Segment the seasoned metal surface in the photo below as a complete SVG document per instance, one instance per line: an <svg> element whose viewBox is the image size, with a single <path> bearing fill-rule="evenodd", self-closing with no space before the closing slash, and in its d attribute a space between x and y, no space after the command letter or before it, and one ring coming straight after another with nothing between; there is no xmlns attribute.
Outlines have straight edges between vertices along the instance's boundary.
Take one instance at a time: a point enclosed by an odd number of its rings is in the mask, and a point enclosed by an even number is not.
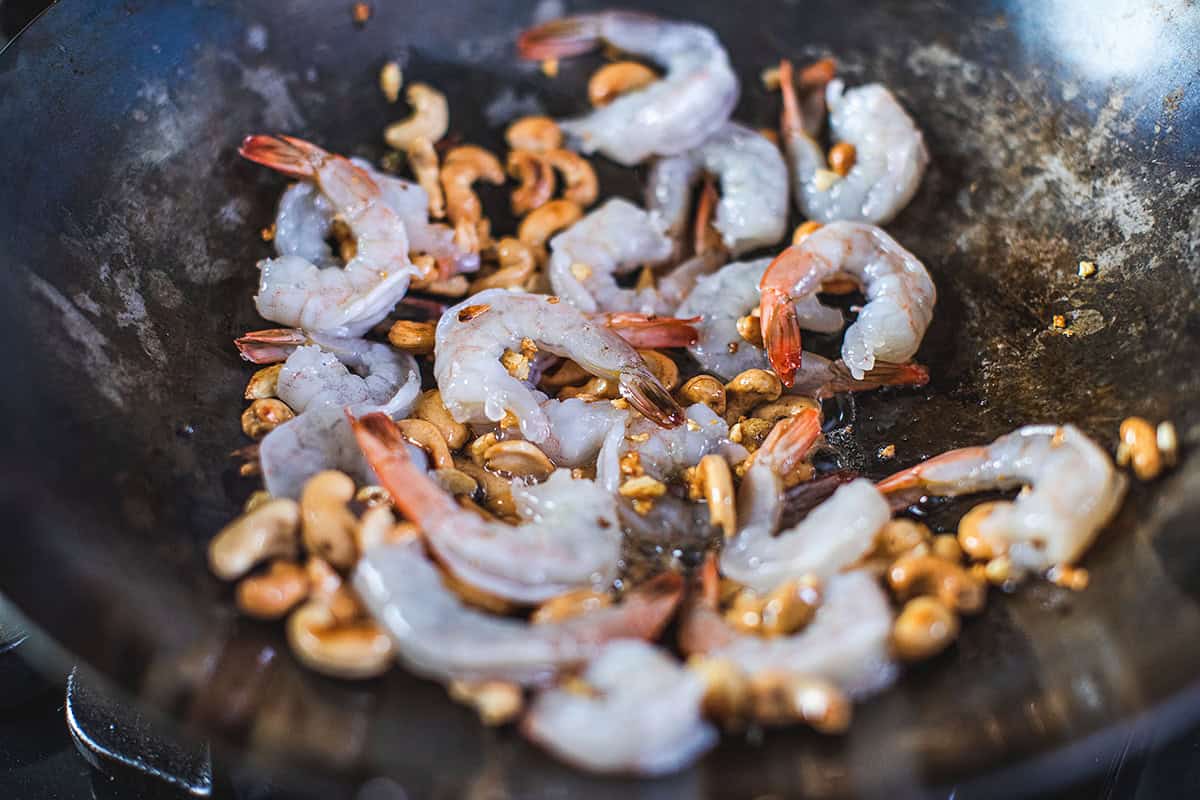
<svg viewBox="0 0 1200 800"><path fill-rule="evenodd" d="M204 568L204 545L253 486L236 475L227 452L241 443L237 419L247 370L229 343L235 333L260 325L249 302L281 180L236 158L235 145L246 132L289 131L347 153L379 157L382 125L399 114L378 96L376 70L389 57L449 94L454 134L498 148L505 120L519 113L577 111L593 60L565 63L554 81L514 59L514 33L535 18L581 7L574 3L379 3L366 27L353 26L347 4L294 0L219 6L146 0L130 4L65 4L53 9L0 56L0 283L0 357L7 379L0 397L1 588L39 626L136 695L236 749L285 765L311 789L339 793L370 777L388 776L416 797L502 790L514 796L610 796L615 787L637 796L843 795L903 784L944 784L1038 758L1020 786L1064 780L1104 739L1085 738L1178 695L1200 669L1199 458L1150 487L1139 487L1087 560L1093 588L1074 595L1040 583L991 605L947 655L909 671L898 688L863 708L850 735L827 741L798 731L729 742L687 773L654 783L600 781L575 774L545 758L511 732L487 732L436 688L401 672L363 686L324 681L295 667L273 628L235 619L230 594ZM1027 421L1072 421L1108 444L1127 413L1175 420L1188 451L1200 442L1197 291L1200 286L1200 14L1192 4L1030 3L691 3L686 14L719 30L744 81L738 119L772 125L778 102L761 88L757 73L779 57L836 56L850 83L880 79L892 86L925 130L933 164L913 204L888 228L928 265L939 287L939 307L920 357L934 372L927 390L866 395L848 410L867 471L878 475L953 446L984 441ZM632 194L638 175L607 165L601 185ZM870 453L895 442L896 461L877 464ZM1053 315L1064 314L1074 336L1050 331ZM1098 264L1096 277L1076 277L1080 259ZM1186 716L1195 700L1184 698L1172 713ZM671 14L669 2L636 5Z"/></svg>

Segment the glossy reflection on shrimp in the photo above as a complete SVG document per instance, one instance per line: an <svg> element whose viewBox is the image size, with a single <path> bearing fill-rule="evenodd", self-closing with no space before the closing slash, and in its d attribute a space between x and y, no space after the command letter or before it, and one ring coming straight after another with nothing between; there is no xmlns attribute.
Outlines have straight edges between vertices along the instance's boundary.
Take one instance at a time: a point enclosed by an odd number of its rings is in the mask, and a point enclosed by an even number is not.
<svg viewBox="0 0 1200 800"><path fill-rule="evenodd" d="M879 362L907 363L915 354L932 319L937 291L924 265L883 230L865 223L835 222L821 228L780 254L765 271L759 285L762 332L770 363L785 385L791 386L802 363L801 323L796 301L819 292L822 282L837 275L847 275L861 284L867 300L854 323L846 330L841 351L842 358L854 378L860 379Z"/></svg>
<svg viewBox="0 0 1200 800"><path fill-rule="evenodd" d="M635 165L654 155L673 155L693 148L713 134L727 120L739 97L739 83L723 47L714 32L697 24L663 20L648 15L614 11L568 17L548 22L522 33L517 46L523 58L540 60L583 54L605 42L621 50L648 58L666 68L663 78L639 90L626 94L580 118L561 121L561 129L576 140L585 153L599 152L624 165Z"/></svg>
<svg viewBox="0 0 1200 800"><path fill-rule="evenodd" d="M1043 570L1059 564L1073 564L1080 558L1106 523L1115 515L1123 499L1127 481L1115 468L1107 453L1073 425L1033 425L1020 428L985 446L964 448L945 453L880 481L879 490L914 500L922 494L952 496L1029 486L1031 490L1020 493L1013 501L990 504L987 512L978 523L977 537L991 555L1007 555L1018 569Z"/></svg>
<svg viewBox="0 0 1200 800"><path fill-rule="evenodd" d="M588 479L574 479L568 470L555 471L545 483L512 489L522 523L517 525L489 521L459 504L412 463L399 430L388 417L373 413L352 422L359 445L398 509L420 526L432 550L441 562L461 580L492 595L523 604L535 604L577 588L607 590L617 573L621 537L613 495Z"/></svg>
<svg viewBox="0 0 1200 800"><path fill-rule="evenodd" d="M461 422L500 422L509 411L517 417L524 437L536 443L550 436L550 426L541 407L542 397L526 382L511 375L500 360L505 350L519 351L524 340L541 351L571 359L593 375L616 380L622 396L641 413L667 428L683 424L683 411L650 370L635 349L617 334L557 297L496 290L484 290L446 311L437 325L434 372L444 405Z"/></svg>
<svg viewBox="0 0 1200 800"><path fill-rule="evenodd" d="M245 138L239 151L242 156L290 176L312 182L328 200L330 208L345 222L355 239L355 254L342 266L321 267L297 255L261 261L259 291L255 299L260 314L266 319L303 330L345 337L360 336L387 315L405 293L414 270L408 259L409 241L402 219L384 200L379 186L366 172L343 157L327 152L314 144L292 137L255 135Z"/></svg>

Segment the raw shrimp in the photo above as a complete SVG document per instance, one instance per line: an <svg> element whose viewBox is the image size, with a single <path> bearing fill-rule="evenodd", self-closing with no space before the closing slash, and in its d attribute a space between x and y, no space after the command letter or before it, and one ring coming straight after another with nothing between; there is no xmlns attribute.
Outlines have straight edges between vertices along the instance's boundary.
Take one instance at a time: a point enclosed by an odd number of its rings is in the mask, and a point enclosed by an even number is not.
<svg viewBox="0 0 1200 800"><path fill-rule="evenodd" d="M308 478L324 469L340 469L362 483L375 483L374 474L363 457L342 410L349 407L355 414L379 411L393 417L407 416L420 393L421 377L414 358L382 343L342 339L285 330L257 332L239 340L239 346L249 359L262 363L287 357L277 383L277 395L298 415L267 434L261 443L259 453L266 489L275 497L297 497Z"/></svg>
<svg viewBox="0 0 1200 800"><path fill-rule="evenodd" d="M355 236L356 254L342 267L321 268L300 256L285 256L260 262L261 277L256 302L259 313L267 319L309 331L345 337L360 336L383 318L405 294L414 269L408 259L409 243L404 223L383 199L380 188L363 169L310 143L292 137L255 135L245 138L239 151L244 157L291 176L312 181Z"/></svg>
<svg viewBox="0 0 1200 800"><path fill-rule="evenodd" d="M509 411L517 417L524 437L537 444L550 436L550 426L537 394L527 383L512 376L499 361L505 349L519 350L524 339L540 350L571 359L592 374L618 380L620 394L636 409L666 428L683 424L683 411L642 360L641 356L619 335L592 320L575 307L552 296L516 293L500 289L482 291L444 312L437 326L434 372L445 407L461 422L499 422Z"/></svg>
<svg viewBox="0 0 1200 800"><path fill-rule="evenodd" d="M621 537L613 496L588 479L573 479L568 470L558 470L540 485L512 489L522 523L518 525L489 521L461 506L411 462L399 430L387 416L372 413L351 423L360 447L399 510L420 526L435 556L459 579L490 594L523 604L535 604L577 588L607 589L616 577Z"/></svg>
<svg viewBox="0 0 1200 800"><path fill-rule="evenodd" d="M368 549L356 567L353 585L375 619L391 634L402 662L419 675L442 680L505 680L527 685L546 684L559 670L587 663L600 653L605 642L614 639L656 639L674 612L682 592L682 580L675 574L664 574L629 591L619 604L597 608L559 622L533 624L519 619L500 617L468 607L444 584L441 575L425 553L420 538L416 536Z"/></svg>
<svg viewBox="0 0 1200 800"><path fill-rule="evenodd" d="M801 113L791 75L791 63L783 61L780 72L784 103L781 127L792 170L795 196L801 211L810 219L825 222L840 220L885 224L906 206L918 188L929 159L921 131L888 89L877 83L846 90L841 80L830 80L826 86L809 86L811 92L824 91L830 114L831 140L848 143L855 147L855 162L844 177L828 170L826 155L814 138L820 127L820 118L812 119L813 111L824 112L819 103Z"/></svg>
<svg viewBox="0 0 1200 800"><path fill-rule="evenodd" d="M788 169L777 147L758 132L730 121L699 146L685 153L658 160L650 172L646 192L646 208L663 221L669 234L678 239L687 226L689 200L693 186L704 172L715 176L720 181L720 198L716 206L714 226L721 235L723 243L733 255L778 243L785 231L788 212Z"/></svg>
<svg viewBox="0 0 1200 800"><path fill-rule="evenodd" d="M859 699L885 688L895 679L898 671L888 652L893 616L888 599L874 577L862 571L837 574L823 583L822 603L810 624L797 634L768 638L741 632L727 624L717 609L717 572L711 560L705 568L703 596L689 608L680 631L680 645L686 654L703 653L715 658L728 659L749 674L782 670L832 681L853 698Z"/></svg>
<svg viewBox="0 0 1200 800"><path fill-rule="evenodd" d="M550 241L551 255L548 272L552 287L557 294L586 312L625 312L671 315L698 278L719 267L724 258L718 253L703 254L686 261L658 280L656 288L636 289L618 287L616 276L635 270L644 264L659 263L670 257L673 248L670 240L663 234L657 221L647 212L624 199L613 198Z"/></svg>
<svg viewBox="0 0 1200 800"><path fill-rule="evenodd" d="M429 221L427 194L418 184L378 172L366 160L351 158L351 163L365 171L381 190L383 201L399 216L405 227L411 251L429 254L436 259L442 277L477 270L480 264L479 255L461 250L455 242L453 230L447 226ZM276 218L274 244L279 255L301 257L322 269L340 264L328 244L336 215L331 203L312 183L301 181L292 185L282 194Z"/></svg>
<svg viewBox="0 0 1200 800"><path fill-rule="evenodd" d="M748 369L770 367L765 351L744 339L737 330L737 320L752 312L760 303L759 282L772 259L764 259L731 263L709 276L701 277L675 313L685 317L702 316L702 321L697 325L698 341L687 349L705 371L727 380ZM804 329L831 334L841 329L844 323L841 311L820 304L815 293L796 299L795 306L799 323Z"/></svg>
<svg viewBox="0 0 1200 800"><path fill-rule="evenodd" d="M547 399L540 404L549 424L550 434L538 445L554 464L565 467L582 467L594 464L604 442L614 426L618 426L623 430L631 411L618 409L608 400L588 401L576 397L561 400Z"/></svg>
<svg viewBox="0 0 1200 800"><path fill-rule="evenodd" d="M1038 570L1076 562L1120 506L1127 482L1115 469L1109 456L1075 426L1033 425L1017 429L986 446L964 448L948 452L882 480L877 486L885 493L926 494L950 496L1029 485L1033 489L1020 493L1013 501L995 503L979 523L979 534L996 555L1007 553L1013 564L1022 569Z"/></svg>
<svg viewBox="0 0 1200 800"><path fill-rule="evenodd" d="M716 35L709 29L696 24L663 20L647 15L614 11L574 16L548 22L522 33L517 45L523 58L540 60L582 54L605 42L628 53L644 56L666 68L663 78L640 90L624 94L612 102L581 117L560 122L560 127L569 136L578 140L585 154L597 151L624 165L635 165L654 155L672 155L689 150L707 139L726 122L738 99L740 87L727 55Z"/></svg>
<svg viewBox="0 0 1200 800"><path fill-rule="evenodd" d="M784 503L784 477L798 465L820 435L819 411L811 409L780 421L756 453L754 463L744 476L737 498L738 531L721 552L720 567L723 574L759 592L768 592L783 581L808 575L827 579L860 559L872 546L875 535L891 517L888 502L869 480L857 479L838 488L829 499L818 506L797 526L777 533Z"/></svg>
<svg viewBox="0 0 1200 800"><path fill-rule="evenodd" d="M525 735L572 765L599 772L655 776L669 774L687 766L717 742L717 730L702 718L701 707L706 687L697 671L686 669L657 647L640 641L612 641L587 667L580 677L597 695L583 694L558 687L539 694L521 725Z"/></svg>
<svg viewBox="0 0 1200 800"><path fill-rule="evenodd" d="M861 283L867 300L856 320L846 331L841 351L842 359L855 379L862 379L878 360L899 364L908 361L916 352L931 320L937 292L923 264L880 228L865 223L837 222L825 225L779 255L766 270L760 282L761 324L769 361L785 385L792 386L797 368L801 366L801 320L797 302L818 292L823 281L843 272Z"/></svg>

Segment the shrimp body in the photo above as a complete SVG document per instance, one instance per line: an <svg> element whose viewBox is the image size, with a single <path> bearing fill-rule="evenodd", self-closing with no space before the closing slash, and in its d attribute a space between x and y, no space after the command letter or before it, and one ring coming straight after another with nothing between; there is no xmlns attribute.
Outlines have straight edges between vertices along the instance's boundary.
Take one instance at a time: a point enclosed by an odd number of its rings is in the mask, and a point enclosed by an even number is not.
<svg viewBox="0 0 1200 800"><path fill-rule="evenodd" d="M640 641L618 641L608 644L598 657L590 662L580 677L597 695L585 695L558 688L541 692L521 725L525 735L568 763L593 771L651 776L669 774L687 766L717 742L717 730L700 715L705 686L700 674L685 668L658 648Z"/></svg>
<svg viewBox="0 0 1200 800"><path fill-rule="evenodd" d="M520 350L523 339L550 353L572 359L591 374L617 380L621 394L632 406L661 425L671 427L683 423L683 411L649 369L635 349L609 328L592 320L579 309L554 297L495 289L482 291L444 312L436 328L434 373L444 405L459 422L499 422L510 410L519 420L523 436L533 442L543 442L551 433L549 421L541 407L542 396L527 383L512 376L499 361L505 349Z"/></svg>
<svg viewBox="0 0 1200 800"><path fill-rule="evenodd" d="M584 664L599 655L606 641L632 638L655 639L674 612L681 595L682 584L677 575L662 575L628 592L619 604L598 608L560 622L535 624L512 618L500 617L468 607L443 582L441 575L425 553L420 538L411 537L399 542L377 546L366 551L355 570L353 585L375 619L388 631L404 664L419 675L440 680L505 680L527 685L546 684L559 670Z"/></svg>
<svg viewBox="0 0 1200 800"><path fill-rule="evenodd" d="M829 680L856 700L879 691L892 683L899 671L888 653L893 615L888 599L874 578L862 570L833 575L823 585L821 605L811 623L797 634L769 638L743 633L730 626L720 615L711 596L692 606L681 629L680 642L685 653L703 653L715 658L728 659L750 674L781 670Z"/></svg>
<svg viewBox="0 0 1200 800"><path fill-rule="evenodd" d="M736 104L741 88L724 49L713 31L696 24L662 20L647 15L624 12L605 12L574 16L548 22L523 33L517 45L523 57L531 59L559 58L583 53L605 42L623 51L639 55L660 64L667 71L663 78L637 91L624 94L612 102L581 117L559 122L563 131L578 142L584 153L599 152L626 166L637 164L654 155L675 155L699 145L725 123Z"/></svg>
<svg viewBox="0 0 1200 800"><path fill-rule="evenodd" d="M822 222L841 220L885 224L907 205L918 188L929 159L921 131L889 90L880 84L870 84L846 91L842 80L831 80L825 88L825 101L830 111L831 139L855 146L855 161L848 173L840 177L828 170L825 154L808 130L819 128L819 121L801 121L788 68L782 82L785 98L783 125L784 142L791 163L795 193L800 209L808 218Z"/></svg>
<svg viewBox="0 0 1200 800"><path fill-rule="evenodd" d="M616 277L639 268L642 264L663 262L672 254L672 243L663 233L657 220L650 214L624 199L613 198L550 241L551 255L548 272L554 292L588 313L613 312L671 315L697 278L720 266L720 257L716 254L702 255L685 262L660 279L656 288L638 289L618 287Z"/></svg>
<svg viewBox="0 0 1200 800"><path fill-rule="evenodd" d="M581 467L593 465L612 428L618 427L623 431L632 414L627 410L619 409L606 400L588 401L576 397L561 400L547 399L540 404L550 426L550 435L538 445L555 465L565 467Z"/></svg>
<svg viewBox="0 0 1200 800"><path fill-rule="evenodd" d="M286 256L261 262L259 291L255 299L260 314L267 319L304 330L345 337L360 336L386 315L405 294L413 269L408 259L409 242L405 227L399 216L383 201L380 188L365 171L348 160L294 137L248 136L239 150L244 157L289 175L313 182L356 238L356 254L342 267L320 267L300 256Z"/></svg>
<svg viewBox="0 0 1200 800"><path fill-rule="evenodd" d="M801 322L795 301L819 292L821 282L841 272L860 282L867 299L856 320L846 331L841 352L843 360L855 379L862 379L878 360L899 364L908 361L916 352L931 321L937 291L924 265L880 228L865 223L835 222L822 227L775 258L760 280L761 326L770 363L786 386L793 385L796 370L801 364Z"/></svg>
<svg viewBox="0 0 1200 800"><path fill-rule="evenodd" d="M357 445L342 409L349 408L355 413L379 411L398 418L408 414L419 395L421 380L414 358L381 343L316 336L299 340L314 342L297 346L286 359L278 380L277 395L298 415L270 432L261 442L259 454L266 489L275 497L298 497L305 482L316 473L329 469L340 469L362 483L374 483L374 474Z"/></svg>
<svg viewBox="0 0 1200 800"><path fill-rule="evenodd" d="M787 167L777 147L759 133L737 123L728 122L696 148L675 156L658 160L650 172L646 192L646 208L661 218L669 232L676 238L686 229L691 190L704 172L716 176L720 183L720 198L716 205L714 226L721 235L723 244L734 255L779 242L785 232L788 210L788 174Z"/></svg>
<svg viewBox="0 0 1200 800"><path fill-rule="evenodd" d="M953 496L1028 485L1033 489L1019 494L1013 501L996 503L979 524L979 534L997 554L1006 553L1017 567L1039 571L1059 564L1072 564L1082 556L1102 527L1115 515L1123 498L1127 482L1103 450L1074 426L1035 425L1022 427L985 446L964 448L945 453L881 481L877 487L886 494L899 492Z"/></svg>
<svg viewBox="0 0 1200 800"><path fill-rule="evenodd" d="M420 526L434 554L456 577L490 594L519 603L535 604L577 588L607 589L616 575L621 536L613 496L589 480L572 478L568 470L558 470L540 485L512 488L521 525L490 521L461 506L411 461L399 430L383 415L369 415L353 423L358 442L396 507Z"/></svg>

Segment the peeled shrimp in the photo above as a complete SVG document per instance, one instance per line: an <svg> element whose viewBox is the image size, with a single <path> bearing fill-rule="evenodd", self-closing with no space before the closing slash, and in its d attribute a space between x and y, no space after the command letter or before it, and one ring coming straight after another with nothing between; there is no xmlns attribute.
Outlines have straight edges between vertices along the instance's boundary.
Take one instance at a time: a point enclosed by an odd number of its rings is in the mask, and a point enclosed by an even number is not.
<svg viewBox="0 0 1200 800"><path fill-rule="evenodd" d="M796 634L769 638L741 632L727 624L716 608L716 570L710 568L705 576L705 595L689 609L681 629L680 644L686 654L703 653L715 658L728 659L749 674L780 670L830 680L856 700L889 686L899 672L888 654L892 622L892 609L886 596L873 576L861 571L838 574L823 582L822 603L810 624Z"/></svg>
<svg viewBox="0 0 1200 800"><path fill-rule="evenodd" d="M357 253L342 267L320 267L300 256L285 256L260 262L261 277L256 302L259 313L266 319L308 331L346 337L360 336L387 315L405 293L414 270L408 259L409 242L403 220L383 199L381 189L364 170L342 157L325 151L315 145L293 137L256 135L245 138L239 152L246 158L296 178L312 181L326 198L335 214L345 221L355 238Z"/></svg>
<svg viewBox="0 0 1200 800"><path fill-rule="evenodd" d="M550 426L538 395L530 385L512 376L499 361L505 349L519 350L523 339L542 350L573 360L591 374L618 380L620 393L633 407L660 425L672 427L683 423L682 410L632 347L616 333L586 317L580 310L556 297L495 289L482 291L444 312L437 326L434 372L445 408L460 422L499 422L509 411L517 417L524 437L538 443L550 436Z"/></svg>
<svg viewBox="0 0 1200 800"><path fill-rule="evenodd" d="M841 352L843 360L855 379L862 379L878 360L894 363L906 362L915 354L931 320L937 292L928 273L919 260L878 227L862 223L836 222L822 227L775 258L760 280L761 326L770 363L786 386L792 386L797 368L801 365L801 320L796 301L818 293L822 281L842 272L861 282L867 300L854 323L846 330Z"/></svg>
<svg viewBox="0 0 1200 800"><path fill-rule="evenodd" d="M655 288L638 289L618 287L616 277L647 264L662 262L672 254L672 243L663 233L653 216L624 199L613 198L550 241L552 253L548 269L551 285L556 293L584 311L591 312L625 312L671 315L699 277L717 268L723 259L717 252L697 256L676 267L658 280Z"/></svg>
<svg viewBox="0 0 1200 800"><path fill-rule="evenodd" d="M656 646L636 641L620 641L609 643L598 657L589 664L580 677L597 695L583 694L559 688L544 691L537 697L521 726L527 736L570 764L597 772L634 774L651 776L669 774L687 766L717 742L717 730L700 715L705 686L700 674L685 668Z"/></svg>
<svg viewBox="0 0 1200 800"><path fill-rule="evenodd" d="M1020 493L1013 501L995 503L979 524L979 534L997 556L1006 552L1016 567L1038 571L1060 564L1072 564L1082 556L1103 526L1117 513L1127 483L1104 451L1074 426L1033 425L1020 428L986 445L949 451L879 482L880 491L953 496L991 490L1002 490L1028 485L1032 490Z"/></svg>
<svg viewBox="0 0 1200 800"><path fill-rule="evenodd" d="M560 622L536 624L513 618L500 617L468 607L443 582L441 575L426 555L420 539L414 536L396 543L380 545L366 551L356 568L352 582L373 617L386 629L395 642L400 659L417 674L441 680L505 680L527 685L545 684L561 669L582 665L599 655L606 641L626 638L655 639L671 617L681 596L682 584L677 575L665 574L633 589L616 605L600 607Z"/></svg>
<svg viewBox="0 0 1200 800"><path fill-rule="evenodd" d="M298 497L305 481L322 470L339 469L362 483L375 483L374 475L356 443L344 414L345 407L358 414L377 410L395 418L408 415L420 392L421 378L414 358L381 343L304 334L297 331L269 331L249 335L238 343L253 361L278 360L264 357L264 351L286 358L276 386L278 395L298 416L274 429L262 440L259 453L266 489L275 497Z"/></svg>
<svg viewBox="0 0 1200 800"><path fill-rule="evenodd" d="M654 155L671 155L684 152L702 143L726 122L739 97L739 82L715 33L697 24L663 20L646 15L615 11L574 16L548 22L522 33L517 45L524 59L560 58L585 53L603 41L623 51L648 58L666 68L663 78L640 90L624 94L612 102L581 117L560 122L561 129L578 142L585 153L599 152L625 165L635 165Z"/></svg>
<svg viewBox="0 0 1200 800"><path fill-rule="evenodd" d="M650 172L646 192L646 206L651 213L658 215L674 239L683 234L688 222L688 207L692 188L703 172L716 176L720 183L720 198L716 206L714 226L721 235L723 244L733 255L778 243L785 231L788 212L788 176L787 167L777 147L760 134L737 123L730 122L723 126L699 146L682 154L658 160Z"/></svg>
<svg viewBox="0 0 1200 800"><path fill-rule="evenodd" d="M434 555L459 579L490 594L518 603L535 604L577 588L607 589L616 576L621 538L613 496L588 479L573 479L567 470L556 471L543 484L512 489L522 524L516 525L485 520L473 511L462 507L412 463L398 429L386 416L372 414L352 422L359 445L398 509L420 526Z"/></svg>
<svg viewBox="0 0 1200 800"><path fill-rule="evenodd" d="M737 498L738 531L726 544L719 559L722 573L755 590L766 593L785 580L811 575L820 578L831 577L863 557L871 549L876 534L891 517L888 502L869 480L858 479L841 486L795 527L777 533L784 502L784 477L795 468L820 435L819 413L813 409L779 421L755 455L754 463L744 476Z"/></svg>
<svg viewBox="0 0 1200 800"><path fill-rule="evenodd" d="M829 110L832 141L849 143L855 147L855 162L844 177L829 171L825 154L813 137L820 128L820 119L811 119L814 110L822 111L820 104L807 103L803 114L795 96L790 63L784 61L780 73L784 102L782 132L792 169L796 197L801 211L810 219L825 222L840 220L883 224L891 220L914 196L929 160L921 131L889 90L880 84L870 84L846 91L842 80L830 80L827 85L809 87L810 92L824 91Z"/></svg>

